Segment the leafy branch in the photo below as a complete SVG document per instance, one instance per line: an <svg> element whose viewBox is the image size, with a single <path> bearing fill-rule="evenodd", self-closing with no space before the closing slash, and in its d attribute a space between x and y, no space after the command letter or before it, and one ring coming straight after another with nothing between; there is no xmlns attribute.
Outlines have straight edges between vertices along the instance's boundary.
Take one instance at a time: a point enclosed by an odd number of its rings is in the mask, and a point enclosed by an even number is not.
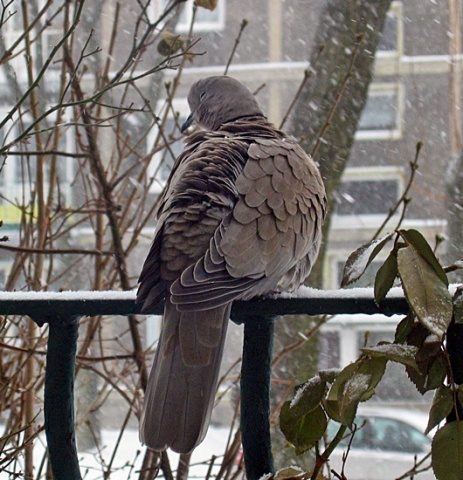
<svg viewBox="0 0 463 480"><path fill-rule="evenodd" d="M283 406L280 417L280 426L287 439L295 447L297 455L313 449L318 453L320 443L323 439L328 421L333 420L341 424L341 428L322 454L316 453L316 465L310 478L315 479L332 452L338 446L346 431L355 429L355 418L359 404L371 398L383 376L388 362L394 362L404 366L411 381L422 395L434 389L435 393L425 434L430 432L447 419L446 424L437 430L433 440L431 457L433 470L438 479L461 478L463 466L454 458L463 458L463 420L462 411L463 389L457 363L462 354L449 352L451 345L447 339L449 329L454 325L463 326L463 288L458 288L453 296L449 290L447 275L429 244L419 231L400 229L381 238L370 241L351 254L346 263L342 285L347 286L361 277L369 265L392 240L392 248L376 275L374 288L375 300L379 306L398 279L401 284L411 312L397 325L394 342L381 342L376 346L362 349L360 357L340 371L320 372L298 388L292 401ZM413 472L417 472L422 463L418 461Z"/></svg>

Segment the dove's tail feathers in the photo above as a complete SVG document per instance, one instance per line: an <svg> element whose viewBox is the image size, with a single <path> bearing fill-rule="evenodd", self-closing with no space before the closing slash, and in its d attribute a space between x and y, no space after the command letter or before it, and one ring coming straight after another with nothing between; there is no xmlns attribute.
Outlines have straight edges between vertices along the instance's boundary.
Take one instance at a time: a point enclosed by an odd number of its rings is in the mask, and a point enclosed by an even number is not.
<svg viewBox="0 0 463 480"><path fill-rule="evenodd" d="M193 450L204 438L207 431L214 402L231 305L227 305L207 312L179 312L167 299L161 336L148 382L140 427L140 440L150 448L161 451L169 447L179 453L187 453Z"/></svg>

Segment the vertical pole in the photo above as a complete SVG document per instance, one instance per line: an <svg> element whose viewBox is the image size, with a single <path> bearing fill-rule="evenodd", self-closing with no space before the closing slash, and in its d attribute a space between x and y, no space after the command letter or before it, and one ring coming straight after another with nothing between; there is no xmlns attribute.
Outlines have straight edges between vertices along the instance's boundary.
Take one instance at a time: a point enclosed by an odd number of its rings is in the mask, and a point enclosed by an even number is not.
<svg viewBox="0 0 463 480"><path fill-rule="evenodd" d="M463 323L457 323L452 319L447 332L447 349L449 356L453 377L451 380L458 385L463 385L463 351L462 347L463 343ZM458 418L459 420L463 420L463 407L458 396L457 395L455 408L452 411L447 418L447 423L454 421Z"/></svg>
<svg viewBox="0 0 463 480"><path fill-rule="evenodd" d="M274 473L273 457L271 449L270 426L269 418L270 414L270 389L272 354L273 349L274 317L255 315L244 318L244 335L243 354L241 374L241 426L243 450L247 480L256 480L269 473Z"/></svg>
<svg viewBox="0 0 463 480"><path fill-rule="evenodd" d="M81 480L75 439L74 410L74 381L79 319L79 316L71 316L63 320L50 322L49 327L46 374L45 379L45 397L44 401L45 421L45 428L49 453L54 480Z"/></svg>

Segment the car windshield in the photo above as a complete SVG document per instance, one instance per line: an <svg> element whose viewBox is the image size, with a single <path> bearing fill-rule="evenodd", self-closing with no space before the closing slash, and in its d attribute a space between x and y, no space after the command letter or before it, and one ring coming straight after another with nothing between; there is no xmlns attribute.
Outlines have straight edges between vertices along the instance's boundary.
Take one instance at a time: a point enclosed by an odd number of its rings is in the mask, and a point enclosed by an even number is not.
<svg viewBox="0 0 463 480"><path fill-rule="evenodd" d="M422 453L430 450L431 440L416 428L402 421L393 418L381 417L374 417L358 416L356 420L357 428L350 448L356 449L375 450L414 453ZM331 421L328 428L328 440L331 441L339 427L338 423ZM346 447L350 441L351 433L350 431L341 442L340 446Z"/></svg>

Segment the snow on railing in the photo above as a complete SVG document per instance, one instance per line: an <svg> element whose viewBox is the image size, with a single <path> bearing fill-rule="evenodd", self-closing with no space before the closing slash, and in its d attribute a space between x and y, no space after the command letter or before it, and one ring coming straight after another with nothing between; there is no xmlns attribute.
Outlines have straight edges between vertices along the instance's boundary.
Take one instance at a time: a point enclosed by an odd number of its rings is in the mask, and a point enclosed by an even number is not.
<svg viewBox="0 0 463 480"><path fill-rule="evenodd" d="M408 312L408 307L401 289L394 288L380 306L375 304L373 289L355 289L323 291L302 287L297 292L243 302L235 301L232 310L232 320L244 324L243 358L241 372L241 427L247 479L253 480L273 471L269 423L270 376L274 319L278 316L300 314L314 315L353 314L359 313L392 315ZM45 429L54 479L81 480L75 440L74 423L74 376L79 320L83 316L140 314L140 308L135 302L135 292L109 291L67 291L63 292L0 292L0 315L27 315L40 326L49 323L44 403L45 417ZM150 314L162 314L163 305L159 304ZM262 417L262 412L267 416L262 421L256 422L255 418Z"/></svg>

